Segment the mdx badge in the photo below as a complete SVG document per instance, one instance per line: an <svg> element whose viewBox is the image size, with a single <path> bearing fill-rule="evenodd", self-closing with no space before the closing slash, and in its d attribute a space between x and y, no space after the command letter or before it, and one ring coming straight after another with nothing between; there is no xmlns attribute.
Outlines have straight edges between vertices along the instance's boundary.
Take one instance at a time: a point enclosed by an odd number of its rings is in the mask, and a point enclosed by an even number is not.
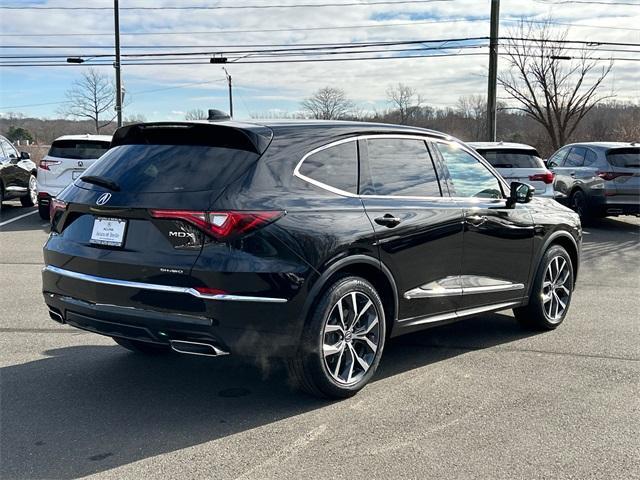
<svg viewBox="0 0 640 480"><path fill-rule="evenodd" d="M105 205L111 198L111 194L109 193L103 193L103 194L99 196L96 202L97 205Z"/></svg>

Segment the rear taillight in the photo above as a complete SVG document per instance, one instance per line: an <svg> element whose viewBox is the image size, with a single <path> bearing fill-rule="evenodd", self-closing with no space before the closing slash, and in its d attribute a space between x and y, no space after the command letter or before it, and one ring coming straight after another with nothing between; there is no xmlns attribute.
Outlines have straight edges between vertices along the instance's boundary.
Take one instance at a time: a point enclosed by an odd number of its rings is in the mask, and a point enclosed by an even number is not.
<svg viewBox="0 0 640 480"><path fill-rule="evenodd" d="M67 207L67 203L63 201L56 198L53 198L50 203L49 206L50 219L52 223L53 223L55 216L57 212L63 212L65 211Z"/></svg>
<svg viewBox="0 0 640 480"><path fill-rule="evenodd" d="M529 177L530 182L531 181L540 181L545 183L546 184L551 184L554 182L555 174L552 172L545 172L547 173L543 173L531 175Z"/></svg>
<svg viewBox="0 0 640 480"><path fill-rule="evenodd" d="M50 170L50 166L60 165L62 163L61 161L53 160L41 160L39 163L39 168L46 170Z"/></svg>
<svg viewBox="0 0 640 480"><path fill-rule="evenodd" d="M600 171L596 173L597 176L607 181L613 180L616 178L626 176L632 176L633 174L634 173L626 172L600 172Z"/></svg>
<svg viewBox="0 0 640 480"><path fill-rule="evenodd" d="M286 213L281 211L254 211L250 212L238 211L212 212L177 210L150 210L151 217L159 219L172 219L185 221L195 226L208 235L219 241L225 241L244 234L267 225L282 217Z"/></svg>

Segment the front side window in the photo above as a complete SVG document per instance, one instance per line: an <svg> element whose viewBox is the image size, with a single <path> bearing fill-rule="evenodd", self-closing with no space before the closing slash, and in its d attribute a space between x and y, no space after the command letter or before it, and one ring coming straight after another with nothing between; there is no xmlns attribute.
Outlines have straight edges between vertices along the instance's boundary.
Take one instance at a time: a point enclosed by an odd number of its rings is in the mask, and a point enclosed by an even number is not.
<svg viewBox="0 0 640 480"><path fill-rule="evenodd" d="M322 150L307 157L302 163L299 170L300 174L306 177L324 184L350 193L357 194L358 176L358 158L357 143L355 140L333 146Z"/></svg>
<svg viewBox="0 0 640 480"><path fill-rule="evenodd" d="M562 148L548 159L548 166L551 167L556 167L560 166L564 158L567 154L568 150L568 148Z"/></svg>
<svg viewBox="0 0 640 480"><path fill-rule="evenodd" d="M458 197L502 198L502 193L499 182L487 167L486 167L474 157L456 144L451 144L437 143L437 146L443 157L450 176L454 191L451 192L451 196Z"/></svg>
<svg viewBox="0 0 640 480"><path fill-rule="evenodd" d="M0 141L2 145L2 149L3 149L7 158L18 158L18 154L16 149L7 141L3 139Z"/></svg>
<svg viewBox="0 0 640 480"><path fill-rule="evenodd" d="M586 153L586 149L579 147L572 147L569 153L566 158L563 167L578 167L583 166L584 162L584 158Z"/></svg>
<svg viewBox="0 0 640 480"><path fill-rule="evenodd" d="M387 138L374 138L366 140L367 144L370 183L364 193L372 195L391 196L414 196L423 197L442 196L436 174L431 158L424 141L419 139Z"/></svg>

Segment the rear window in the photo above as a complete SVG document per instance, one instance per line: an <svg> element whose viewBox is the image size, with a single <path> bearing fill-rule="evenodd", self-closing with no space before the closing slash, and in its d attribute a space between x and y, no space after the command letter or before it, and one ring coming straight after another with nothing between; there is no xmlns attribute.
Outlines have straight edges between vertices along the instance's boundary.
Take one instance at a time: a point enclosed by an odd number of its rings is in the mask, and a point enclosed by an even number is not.
<svg viewBox="0 0 640 480"><path fill-rule="evenodd" d="M535 150L500 149L495 150L477 150L494 168L542 168L545 166Z"/></svg>
<svg viewBox="0 0 640 480"><path fill-rule="evenodd" d="M97 162L86 171L85 175L104 177L117 183L122 191L130 191L150 193L187 192L222 189L234 180L258 159L259 155L255 153L231 148L194 145L121 145L110 150Z"/></svg>
<svg viewBox="0 0 640 480"><path fill-rule="evenodd" d="M110 144L109 142L90 140L58 140L53 142L48 155L53 157L75 159L96 159L102 156L109 148Z"/></svg>
<svg viewBox="0 0 640 480"><path fill-rule="evenodd" d="M640 148L627 148L623 149L609 150L606 155L608 161L613 166L628 168L640 168Z"/></svg>

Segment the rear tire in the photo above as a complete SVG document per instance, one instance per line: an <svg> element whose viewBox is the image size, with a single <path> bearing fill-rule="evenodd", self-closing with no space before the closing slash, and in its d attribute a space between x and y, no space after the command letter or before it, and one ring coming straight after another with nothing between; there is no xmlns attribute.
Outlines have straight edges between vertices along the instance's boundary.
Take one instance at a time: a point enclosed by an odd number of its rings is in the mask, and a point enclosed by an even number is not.
<svg viewBox="0 0 640 480"><path fill-rule="evenodd" d="M569 207L577 213L582 221L586 221L590 218L590 214L586 195L580 190L575 190L571 195L569 201Z"/></svg>
<svg viewBox="0 0 640 480"><path fill-rule="evenodd" d="M564 320L569 309L573 292L574 271L570 256L562 246L552 245L543 256L536 274L530 300L528 305L514 309L515 319L525 326L539 330L552 330L558 327Z"/></svg>
<svg viewBox="0 0 640 480"><path fill-rule="evenodd" d="M290 376L301 389L315 396L333 398L347 398L354 395L365 386L374 375L379 363L384 347L386 333L384 311L380 297L374 287L364 279L357 277L340 278L324 292L315 306L311 311L305 325L298 353L288 361Z"/></svg>
<svg viewBox="0 0 640 480"><path fill-rule="evenodd" d="M29 190L28 194L20 198L21 204L24 207L30 207L34 206L37 202L37 181L35 175L31 174L29 178L28 190Z"/></svg>
<svg viewBox="0 0 640 480"><path fill-rule="evenodd" d="M119 345L133 352L148 355L152 355L165 354L171 352L171 350L169 346L151 343L116 337L112 337L115 342Z"/></svg>
<svg viewBox="0 0 640 480"><path fill-rule="evenodd" d="M50 219L50 215L49 204L45 205L40 201L38 201L38 208L39 216L44 220L49 221Z"/></svg>

